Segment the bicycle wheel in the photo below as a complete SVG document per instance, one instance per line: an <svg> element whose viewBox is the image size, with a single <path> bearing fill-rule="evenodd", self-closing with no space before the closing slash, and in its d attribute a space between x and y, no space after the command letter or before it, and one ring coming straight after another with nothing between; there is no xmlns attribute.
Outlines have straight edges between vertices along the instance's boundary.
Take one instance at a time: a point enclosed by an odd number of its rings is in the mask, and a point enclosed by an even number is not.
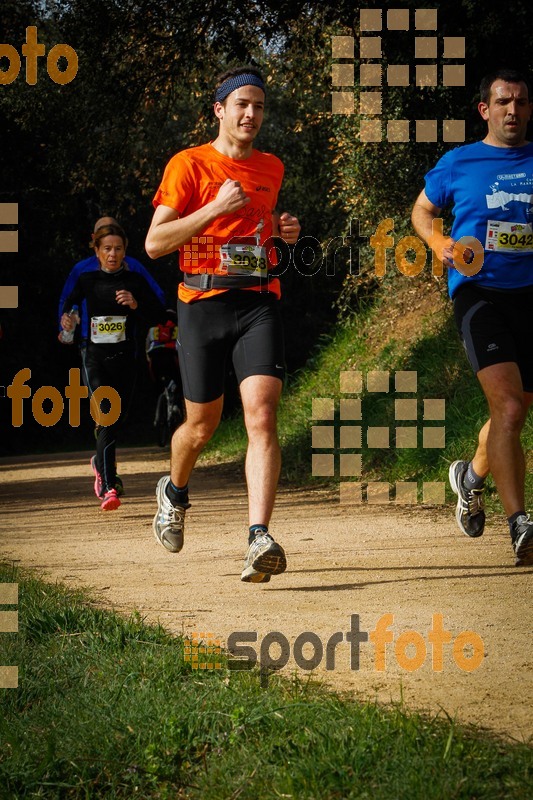
<svg viewBox="0 0 533 800"><path fill-rule="evenodd" d="M184 416L182 409L179 405L175 404L172 407L170 414L169 423L170 435L172 436L175 431L179 426L183 422Z"/></svg>
<svg viewBox="0 0 533 800"><path fill-rule="evenodd" d="M170 436L172 436L174 432L183 421L184 417L183 400L175 382L171 381L168 387L168 424Z"/></svg>
<svg viewBox="0 0 533 800"><path fill-rule="evenodd" d="M166 393L164 391L159 397L157 403L154 424L156 428L157 440L160 447L165 447L169 439L168 416L168 405Z"/></svg>

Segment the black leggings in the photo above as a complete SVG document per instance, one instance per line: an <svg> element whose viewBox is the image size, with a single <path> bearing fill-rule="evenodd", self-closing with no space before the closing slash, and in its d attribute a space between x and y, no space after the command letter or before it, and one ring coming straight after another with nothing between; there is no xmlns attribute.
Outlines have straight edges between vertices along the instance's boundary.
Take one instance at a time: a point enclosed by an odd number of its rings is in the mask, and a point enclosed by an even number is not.
<svg viewBox="0 0 533 800"><path fill-rule="evenodd" d="M116 435L124 423L132 398L136 380L136 358L134 349L89 343L82 352L83 370L83 379L91 397L98 387L109 386L117 391L121 399L121 412L117 421L107 426L96 425L96 466L102 478L104 491L115 487L116 479ZM110 401L105 397L100 404L101 411L106 414L111 408Z"/></svg>
<svg viewBox="0 0 533 800"><path fill-rule="evenodd" d="M248 376L265 375L284 379L284 345L278 300L272 295L249 290L231 290L220 294L187 304L179 300L178 307L178 334L177 347L185 399L200 403L210 402L223 395L227 359L231 356L238 385Z"/></svg>

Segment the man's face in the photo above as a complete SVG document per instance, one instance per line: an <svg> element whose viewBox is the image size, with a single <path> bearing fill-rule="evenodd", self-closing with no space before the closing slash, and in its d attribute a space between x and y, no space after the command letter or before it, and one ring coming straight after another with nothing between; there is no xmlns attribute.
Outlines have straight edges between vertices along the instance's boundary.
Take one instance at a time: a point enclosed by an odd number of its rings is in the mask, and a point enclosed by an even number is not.
<svg viewBox="0 0 533 800"><path fill-rule="evenodd" d="M215 103L215 113L220 121L220 133L229 137L242 144L252 143L259 131L263 120L265 95L262 89L251 84L232 91L226 99L225 104Z"/></svg>
<svg viewBox="0 0 533 800"><path fill-rule="evenodd" d="M489 103L479 103L478 108L482 117L488 124L488 134L485 141L489 144L502 147L515 147L524 144L526 140L527 125L532 113L533 104L529 102L527 85L523 83L511 83L498 79L491 86Z"/></svg>

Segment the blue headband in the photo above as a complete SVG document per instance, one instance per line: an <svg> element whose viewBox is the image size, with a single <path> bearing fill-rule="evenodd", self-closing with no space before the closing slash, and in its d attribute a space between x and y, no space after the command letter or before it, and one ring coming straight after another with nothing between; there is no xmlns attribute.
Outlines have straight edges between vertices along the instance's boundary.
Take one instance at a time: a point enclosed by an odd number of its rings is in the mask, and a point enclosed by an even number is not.
<svg viewBox="0 0 533 800"><path fill-rule="evenodd" d="M233 77L226 79L216 91L215 96L215 102L221 102L232 92L237 89L247 85L253 85L258 87L266 93L265 85L259 77L251 73L244 73Z"/></svg>

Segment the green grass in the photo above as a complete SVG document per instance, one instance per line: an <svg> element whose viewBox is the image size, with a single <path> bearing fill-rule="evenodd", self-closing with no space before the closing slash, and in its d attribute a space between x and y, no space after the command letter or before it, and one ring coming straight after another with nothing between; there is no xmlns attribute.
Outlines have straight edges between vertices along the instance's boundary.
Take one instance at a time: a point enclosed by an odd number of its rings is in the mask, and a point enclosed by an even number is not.
<svg viewBox="0 0 533 800"><path fill-rule="evenodd" d="M437 331L424 324L414 345L408 351L401 340L393 340L376 352L376 343L369 338L368 329L379 316L387 313L388 294L383 290L359 312L329 335L323 336L305 369L289 378L279 410L279 431L283 457L282 478L286 481L301 484L323 483L325 479L311 478L311 426L318 423L312 420L312 399L320 397L335 398L336 453L339 453L339 372L346 370L415 370L418 376L418 423L403 421L400 426L417 425L422 428L422 398L444 399L446 404L446 421L428 421L428 427L446 426L445 448L423 448L420 431L417 449L395 448L392 433L390 450L368 449L363 435L363 448L346 452L363 452L363 480L408 481L447 481L449 463L458 458L472 457L477 443L477 433L488 417L486 402L478 383L469 366L456 330L451 309L440 317ZM206 451L208 457L224 460L243 460L246 447L246 437L241 413L222 423ZM394 396L392 392L387 395L362 393L363 426L387 426L394 432ZM529 414L522 436L524 451L533 451L533 415ZM487 483L487 507L489 511L503 511L490 477ZM526 507L533 505L533 472L529 467L526 478ZM451 501L453 496L448 486L447 497ZM341 424L362 424L356 421ZM406 398L414 395L400 394Z"/></svg>
<svg viewBox="0 0 533 800"><path fill-rule="evenodd" d="M271 677L267 689L262 689L257 672L218 671L214 673L195 671L183 660L183 640L171 636L160 627L144 625L137 613L126 619L98 609L87 593L45 583L6 565L0 565L0 582L19 582L20 633L0 635L0 664L19 665L19 688L0 690L2 713L0 720L0 797L12 800L20 798L195 798L206 800L280 798L339 800L347 798L424 800L530 798L532 782L532 753L526 745L504 742L487 733L463 727L452 720L409 713L399 705L390 709L343 699L306 680Z"/></svg>

